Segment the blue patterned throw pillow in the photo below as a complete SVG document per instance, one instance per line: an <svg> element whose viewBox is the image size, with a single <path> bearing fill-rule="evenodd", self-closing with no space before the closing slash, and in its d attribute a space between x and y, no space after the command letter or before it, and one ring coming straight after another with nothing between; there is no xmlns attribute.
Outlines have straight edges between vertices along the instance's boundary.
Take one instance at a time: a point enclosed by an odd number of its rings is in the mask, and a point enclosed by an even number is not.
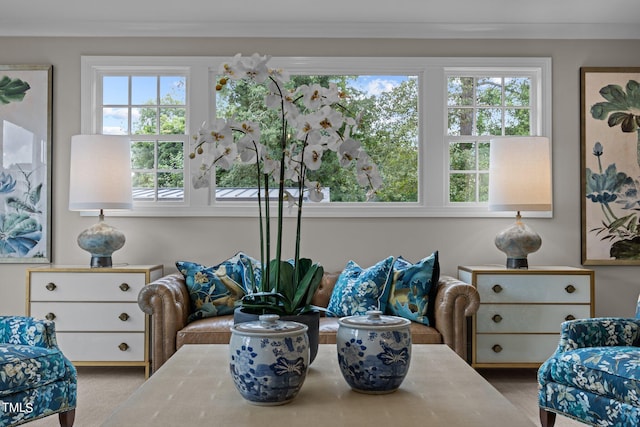
<svg viewBox="0 0 640 427"><path fill-rule="evenodd" d="M355 315L362 315L371 310L379 310L384 312L388 298L388 293L394 257L389 257L366 269L361 268L355 261L349 261L337 280L327 308L329 312L327 315L341 317Z"/></svg>
<svg viewBox="0 0 640 427"><path fill-rule="evenodd" d="M207 267L197 263L185 261L176 261L176 267L184 277L190 296L191 314L188 318L188 322L203 318L229 314L233 313L236 303L246 294L245 281L247 260L254 261L243 253L238 253L233 257L215 266Z"/></svg>
<svg viewBox="0 0 640 427"><path fill-rule="evenodd" d="M399 256L395 261L389 294L389 299L387 309L387 313L427 325L433 325L432 315L435 298L436 284L439 279L439 272L438 251L414 264Z"/></svg>

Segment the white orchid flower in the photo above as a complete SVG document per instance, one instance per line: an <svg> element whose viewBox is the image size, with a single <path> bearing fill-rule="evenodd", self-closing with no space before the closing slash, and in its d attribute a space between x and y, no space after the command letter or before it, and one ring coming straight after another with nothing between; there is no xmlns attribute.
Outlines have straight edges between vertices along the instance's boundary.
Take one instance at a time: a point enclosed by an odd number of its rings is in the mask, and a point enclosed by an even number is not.
<svg viewBox="0 0 640 427"><path fill-rule="evenodd" d="M287 71L280 68L278 69L269 69L269 76L274 80L281 86L286 83L289 82L290 78L290 73Z"/></svg>
<svg viewBox="0 0 640 427"><path fill-rule="evenodd" d="M286 201L289 212L291 212L292 208L297 205L297 202L296 197L293 196L288 190L284 190L284 201Z"/></svg>
<svg viewBox="0 0 640 427"><path fill-rule="evenodd" d="M309 200L315 202L319 202L323 200L324 196L323 189L319 182L315 181L305 181L305 186L308 190L308 194Z"/></svg>
<svg viewBox="0 0 640 427"><path fill-rule="evenodd" d="M280 167L280 162L273 159L267 156L266 156L263 161L263 173L266 174L274 176L278 176L279 175Z"/></svg>
<svg viewBox="0 0 640 427"><path fill-rule="evenodd" d="M329 106L324 106L314 116L317 121L314 125L329 132L337 132L342 126L344 122L344 119L342 114L336 110Z"/></svg>
<svg viewBox="0 0 640 427"><path fill-rule="evenodd" d="M360 185L365 187L369 187L374 191L382 187L382 180L377 165L373 163L368 154L361 152L361 154L357 161L356 167L357 173L357 180Z"/></svg>
<svg viewBox="0 0 640 427"><path fill-rule="evenodd" d="M296 139L301 140L305 140L313 129L314 129L313 124L314 116L307 114L300 114L299 116L290 118L289 121L290 125L297 130Z"/></svg>
<svg viewBox="0 0 640 427"><path fill-rule="evenodd" d="M342 167L347 167L353 160L357 160L361 149L361 144L356 140L349 138L342 142L338 148L338 152L339 162Z"/></svg>
<svg viewBox="0 0 640 427"><path fill-rule="evenodd" d="M340 90L335 83L331 82L327 88L323 88L323 92L324 102L327 105L335 104L341 101L344 96L344 93L340 91Z"/></svg>
<svg viewBox="0 0 640 427"><path fill-rule="evenodd" d="M245 136L255 141L260 141L260 136L261 134L259 124L255 122L251 121L240 122L237 126L237 129L244 134L243 139Z"/></svg>
<svg viewBox="0 0 640 427"><path fill-rule="evenodd" d="M304 149L304 163L308 170L318 170L322 163L322 158L324 150L322 145L315 144L313 145L307 145Z"/></svg>
<svg viewBox="0 0 640 427"><path fill-rule="evenodd" d="M295 181L300 181L303 173L302 170L302 164L301 157L300 153L292 155L290 151L287 151L285 158L285 179Z"/></svg>
<svg viewBox="0 0 640 427"><path fill-rule="evenodd" d="M280 109L283 96L280 91L280 87L274 82L270 81L267 86L268 86L269 92L265 97L265 103L266 107L274 110L278 110Z"/></svg>
<svg viewBox="0 0 640 427"><path fill-rule="evenodd" d="M211 175L208 168L203 164L205 170L200 173L192 175L192 185L194 189L206 188L210 186L210 179Z"/></svg>
<svg viewBox="0 0 640 427"><path fill-rule="evenodd" d="M240 80L246 77L246 73L244 65L242 63L242 58L241 54L236 54L230 63L225 63L221 64L218 73L232 80Z"/></svg>
<svg viewBox="0 0 640 427"><path fill-rule="evenodd" d="M255 163L256 158L260 158L264 149L263 145L255 141L246 134L242 138L238 140L236 144L239 158L242 163Z"/></svg>
<svg viewBox="0 0 640 427"><path fill-rule="evenodd" d="M321 132L317 130L312 130L308 135L306 141L307 145L321 145L323 148L323 152L328 150L336 152L341 141L340 136L336 133L331 133Z"/></svg>
<svg viewBox="0 0 640 427"><path fill-rule="evenodd" d="M314 84L310 86L306 85L300 86L297 92L303 96L302 100L303 104L307 109L312 110L316 110L322 106L322 100L323 88L318 84Z"/></svg>
<svg viewBox="0 0 640 427"><path fill-rule="evenodd" d="M198 133L199 135L199 141L216 145L219 144L229 144L233 142L232 128L228 124L226 120L222 119L215 119L209 129L201 128Z"/></svg>
<svg viewBox="0 0 640 427"><path fill-rule="evenodd" d="M262 56L256 53L255 53L249 57L240 57L238 60L239 66L243 71L246 77L258 83L263 83L269 76L269 71L267 67L267 62L269 61L270 57L266 55Z"/></svg>
<svg viewBox="0 0 640 427"><path fill-rule="evenodd" d="M237 156L237 148L236 144L230 144L228 145L220 145L216 147L214 151L215 161L217 166L224 170L230 170Z"/></svg>

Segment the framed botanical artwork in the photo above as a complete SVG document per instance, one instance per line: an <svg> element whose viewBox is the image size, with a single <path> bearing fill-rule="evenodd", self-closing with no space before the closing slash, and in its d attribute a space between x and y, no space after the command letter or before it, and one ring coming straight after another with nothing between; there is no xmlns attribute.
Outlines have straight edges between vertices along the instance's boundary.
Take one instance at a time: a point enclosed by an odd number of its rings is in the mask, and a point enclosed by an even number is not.
<svg viewBox="0 0 640 427"><path fill-rule="evenodd" d="M582 262L586 265L640 265L640 68L624 68L582 67L581 72L581 150Z"/></svg>
<svg viewBox="0 0 640 427"><path fill-rule="evenodd" d="M51 143L52 109L52 65L0 65L0 175L0 263L48 263L51 259Z"/></svg>

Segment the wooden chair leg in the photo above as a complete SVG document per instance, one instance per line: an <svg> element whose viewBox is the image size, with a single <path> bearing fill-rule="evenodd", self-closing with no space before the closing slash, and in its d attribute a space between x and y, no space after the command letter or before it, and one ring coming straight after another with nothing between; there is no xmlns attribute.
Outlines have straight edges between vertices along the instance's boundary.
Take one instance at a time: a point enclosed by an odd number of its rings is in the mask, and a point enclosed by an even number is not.
<svg viewBox="0 0 640 427"><path fill-rule="evenodd" d="M541 407L539 411L541 426L544 427L553 427L555 423L556 415L556 413L549 411L547 411L542 408Z"/></svg>
<svg viewBox="0 0 640 427"><path fill-rule="evenodd" d="M72 427L74 423L75 419L75 408L69 411L59 413L59 422L61 427Z"/></svg>

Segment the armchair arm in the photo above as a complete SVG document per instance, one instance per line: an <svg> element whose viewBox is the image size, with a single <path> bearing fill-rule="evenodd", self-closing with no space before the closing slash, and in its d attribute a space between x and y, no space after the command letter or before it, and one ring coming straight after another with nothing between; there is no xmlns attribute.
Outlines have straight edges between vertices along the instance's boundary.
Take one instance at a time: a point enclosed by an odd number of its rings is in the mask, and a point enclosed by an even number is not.
<svg viewBox="0 0 640 427"><path fill-rule="evenodd" d="M138 304L143 312L151 316L151 323L152 343L151 352L152 372L156 371L170 357L176 352L176 338L177 332L186 326L190 308L190 301L188 291L183 277L179 272L161 278L143 287L138 296Z"/></svg>
<svg viewBox="0 0 640 427"><path fill-rule="evenodd" d="M476 313L479 307L480 299L479 295L475 287L449 276L441 276L439 280L434 309L435 327L442 335L444 343L450 347L459 355L467 361L467 317Z"/></svg>
<svg viewBox="0 0 640 427"><path fill-rule="evenodd" d="M58 348L55 333L55 325L53 321L36 319L31 317L17 316L0 316L0 343L4 343L18 345L25 345L49 348Z"/></svg>
<svg viewBox="0 0 640 427"><path fill-rule="evenodd" d="M612 317L600 317L602 318L579 319L571 321L563 322L561 326L561 335L557 353L573 350L578 348L610 346L640 346L640 319Z"/></svg>

